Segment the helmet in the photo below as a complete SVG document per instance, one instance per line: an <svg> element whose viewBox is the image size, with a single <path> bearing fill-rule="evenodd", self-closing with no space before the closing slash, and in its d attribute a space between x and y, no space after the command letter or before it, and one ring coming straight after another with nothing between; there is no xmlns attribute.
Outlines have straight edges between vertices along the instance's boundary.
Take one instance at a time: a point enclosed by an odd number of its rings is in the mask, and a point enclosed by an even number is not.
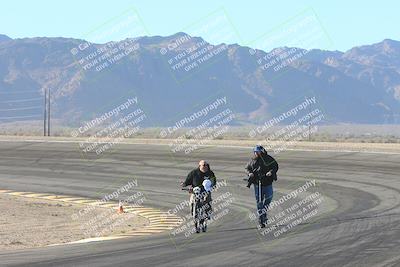
<svg viewBox="0 0 400 267"><path fill-rule="evenodd" d="M205 179L202 184L204 188L207 192L211 191L212 187L212 183L209 179Z"/></svg>
<svg viewBox="0 0 400 267"><path fill-rule="evenodd" d="M260 145L258 145L254 147L253 152L263 152L266 150Z"/></svg>

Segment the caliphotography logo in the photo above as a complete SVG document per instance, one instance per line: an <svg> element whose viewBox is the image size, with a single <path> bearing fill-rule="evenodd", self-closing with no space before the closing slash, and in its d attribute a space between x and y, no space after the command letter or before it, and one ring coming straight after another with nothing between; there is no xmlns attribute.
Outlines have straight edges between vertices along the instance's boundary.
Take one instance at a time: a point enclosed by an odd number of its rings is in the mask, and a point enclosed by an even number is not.
<svg viewBox="0 0 400 267"><path fill-rule="evenodd" d="M218 9L203 17L193 22L189 25L183 28L182 31L176 34L169 40L167 44L162 46L159 52L175 80L179 83L183 82L191 77L198 72L206 68L210 69L212 64L226 56L228 49L228 45L239 37L235 28L229 19L229 15L223 7Z"/></svg>
<svg viewBox="0 0 400 267"><path fill-rule="evenodd" d="M270 82L276 79L283 78L288 71L290 71L291 67L299 65L307 56L311 49L322 47L332 47L332 42L329 36L323 26L320 22L318 16L312 8L308 8L290 18L265 33L260 37L249 43L250 49L248 50L249 54L255 60L259 70L263 71L265 79Z"/></svg>
<svg viewBox="0 0 400 267"><path fill-rule="evenodd" d="M212 140L220 138L230 130L230 124L235 120L235 115L231 109L227 106L227 97L220 97L202 107L202 108L178 120L171 126L167 127L160 132L160 138L166 138L178 135L178 137L171 139L169 146L173 153L181 153L188 154L198 149L203 145Z"/></svg>
<svg viewBox="0 0 400 267"><path fill-rule="evenodd" d="M90 31L82 34L82 38L92 40L80 42L69 51L83 72L90 71L100 72L117 63L121 62L124 58L132 55L140 49L140 37L148 35L146 28L136 10L132 7L119 14L110 18ZM108 40L124 40L120 42L113 42Z"/></svg>
<svg viewBox="0 0 400 267"><path fill-rule="evenodd" d="M145 113L138 103L138 97L134 96L130 96L125 99L119 99L124 102L119 102L116 106L112 107L105 112L83 123L71 132L71 136L74 138L80 137L81 139L78 143L78 148L81 152L82 158L89 160L97 160L103 157L105 153L114 151L115 146L136 135L141 130L141 126L146 121L146 115Z"/></svg>

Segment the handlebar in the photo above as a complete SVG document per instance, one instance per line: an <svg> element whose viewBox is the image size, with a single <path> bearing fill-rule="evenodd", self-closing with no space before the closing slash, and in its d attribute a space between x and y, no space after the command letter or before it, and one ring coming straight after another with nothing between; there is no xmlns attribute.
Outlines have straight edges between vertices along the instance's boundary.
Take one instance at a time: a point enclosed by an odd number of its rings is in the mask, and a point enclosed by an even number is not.
<svg viewBox="0 0 400 267"><path fill-rule="evenodd" d="M187 192L191 193L193 192L193 188L181 188L181 190L185 191L189 191Z"/></svg>

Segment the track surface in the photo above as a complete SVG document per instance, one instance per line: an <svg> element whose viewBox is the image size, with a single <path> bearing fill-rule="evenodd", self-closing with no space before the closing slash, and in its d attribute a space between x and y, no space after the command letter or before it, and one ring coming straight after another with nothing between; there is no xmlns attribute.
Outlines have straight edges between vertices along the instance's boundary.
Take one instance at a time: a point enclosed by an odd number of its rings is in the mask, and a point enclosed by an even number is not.
<svg viewBox="0 0 400 267"><path fill-rule="evenodd" d="M324 152L283 152L275 156L280 165L279 180L274 186L274 200L312 179L317 180L317 186L309 192L319 192L325 199L319 208L317 216L295 227L289 232L278 237L272 235L262 236L248 216L255 208L254 192L246 188L240 178L243 174L243 167L251 155L250 149L204 147L188 155L171 154L168 146L130 145L119 145L112 153L106 152L103 158L96 160L84 160L76 143L0 142L0 188L24 191L56 193L101 198L102 194L111 192L133 178L138 178L139 188L146 196L146 205L168 210L186 199L187 195L178 188L179 181L197 164L199 159L207 159L219 180L226 180L228 185L214 194L214 199L225 192L230 192L235 200L229 207L229 213L209 226L208 232L186 238L182 234L176 237L167 232L152 236L93 243L50 247L26 250L0 252L0 265L5 266L184 266L400 266L399 248L400 244L400 155L388 154ZM186 210L178 215L186 215Z"/></svg>

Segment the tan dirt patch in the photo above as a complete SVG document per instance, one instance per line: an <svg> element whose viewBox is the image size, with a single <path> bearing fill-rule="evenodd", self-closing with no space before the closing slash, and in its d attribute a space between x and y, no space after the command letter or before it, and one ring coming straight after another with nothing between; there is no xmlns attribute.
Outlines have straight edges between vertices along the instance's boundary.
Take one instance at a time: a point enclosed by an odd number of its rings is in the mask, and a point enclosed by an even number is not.
<svg viewBox="0 0 400 267"><path fill-rule="evenodd" d="M131 213L118 214L115 209L99 207L90 208L90 212L83 216L72 217L87 206L83 205L67 203L59 201L47 200L14 196L0 193L0 250L9 250L38 247L56 244L66 243L91 237L104 236L108 236L118 234L123 234L136 229L139 229L149 224L149 221L144 217Z"/></svg>

